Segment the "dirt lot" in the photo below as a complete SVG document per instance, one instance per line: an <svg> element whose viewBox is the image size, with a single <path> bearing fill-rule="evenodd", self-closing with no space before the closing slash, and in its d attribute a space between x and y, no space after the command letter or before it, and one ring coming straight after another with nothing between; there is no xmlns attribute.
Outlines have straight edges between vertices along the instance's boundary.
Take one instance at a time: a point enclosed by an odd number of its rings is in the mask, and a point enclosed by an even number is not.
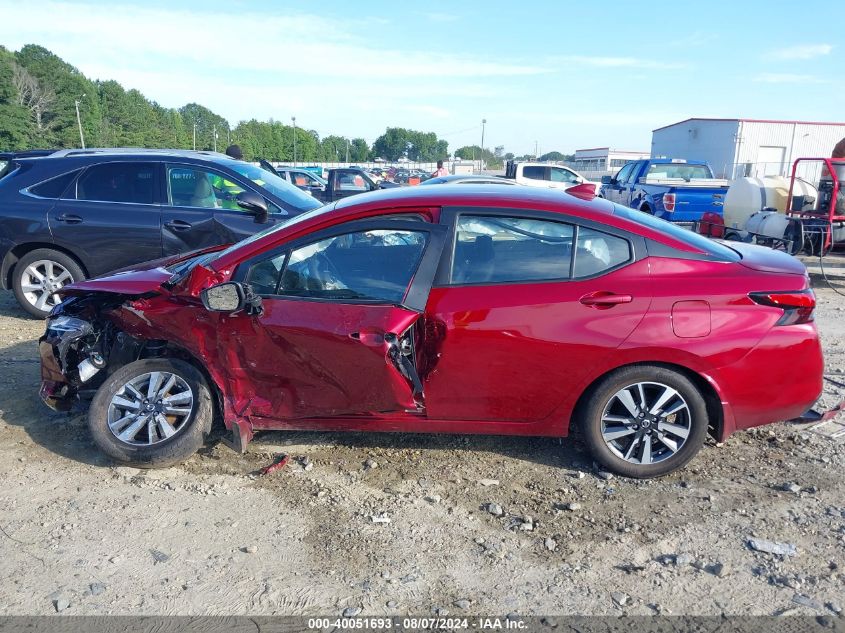
<svg viewBox="0 0 845 633"><path fill-rule="evenodd" d="M0 529L0 614L278 614L431 614L604 614L777 614L782 613L833 614L845 607L845 445L786 423L734 435L721 447L711 442L684 472L656 481L603 480L578 441L484 437L294 433L264 433L243 457L214 444L182 466L149 473L109 464L91 444L83 415L53 414L38 401L36 343L44 324L25 318L9 293L0 293ZM845 299L818 282L819 320L830 375L845 374ZM795 555L760 554L748 546L750 536L795 546ZM282 451L292 457L285 469L264 478L254 474ZM831 387L822 402L829 407L845 396ZM491 501L504 509L499 518L480 508ZM373 523L372 516L390 518L390 523Z"/></svg>

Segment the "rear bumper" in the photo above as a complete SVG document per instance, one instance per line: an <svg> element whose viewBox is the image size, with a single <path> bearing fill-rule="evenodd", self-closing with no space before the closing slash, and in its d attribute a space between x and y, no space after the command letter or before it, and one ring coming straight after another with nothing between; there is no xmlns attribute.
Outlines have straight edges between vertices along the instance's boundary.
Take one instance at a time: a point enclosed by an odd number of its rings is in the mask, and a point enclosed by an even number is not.
<svg viewBox="0 0 845 633"><path fill-rule="evenodd" d="M714 381L719 385L723 402L728 405L731 412L732 424L727 421L722 436L727 436L733 431L795 418L800 416L815 404L823 391L823 355L815 323L801 325L774 327L755 348L738 362L719 368L713 375Z"/></svg>

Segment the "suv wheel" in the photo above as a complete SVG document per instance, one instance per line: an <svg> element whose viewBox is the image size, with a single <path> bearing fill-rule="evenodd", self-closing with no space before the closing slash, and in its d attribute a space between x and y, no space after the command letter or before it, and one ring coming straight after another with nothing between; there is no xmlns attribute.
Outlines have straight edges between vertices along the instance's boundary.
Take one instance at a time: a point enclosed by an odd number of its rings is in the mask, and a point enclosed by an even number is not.
<svg viewBox="0 0 845 633"><path fill-rule="evenodd" d="M63 253L49 249L38 249L25 254L15 265L13 276L13 290L17 300L23 309L31 315L42 319L47 317L53 307L61 301L56 291L64 286L86 278L79 265L70 257Z"/></svg>

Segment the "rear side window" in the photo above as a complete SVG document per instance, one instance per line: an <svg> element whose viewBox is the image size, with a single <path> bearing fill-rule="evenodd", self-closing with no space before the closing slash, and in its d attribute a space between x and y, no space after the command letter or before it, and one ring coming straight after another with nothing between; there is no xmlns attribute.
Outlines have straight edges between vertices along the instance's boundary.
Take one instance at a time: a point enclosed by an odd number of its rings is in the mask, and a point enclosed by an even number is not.
<svg viewBox="0 0 845 633"><path fill-rule="evenodd" d="M153 204L155 200L155 171L157 167L157 163L107 163L89 167L80 178L77 185L77 199L82 200L140 204Z"/></svg>
<svg viewBox="0 0 845 633"><path fill-rule="evenodd" d="M546 167L542 166L525 166L523 169L523 175L525 178L537 180L547 180L546 175Z"/></svg>
<svg viewBox="0 0 845 633"><path fill-rule="evenodd" d="M458 284L493 283L563 279L570 278L571 257L574 229L573 225L563 223L525 218L462 215L458 220L452 272L452 282Z"/></svg>
<svg viewBox="0 0 845 633"><path fill-rule="evenodd" d="M55 199L61 198L70 185L79 173L79 169L78 170L52 178L29 188L29 192L34 195L42 198Z"/></svg>
<svg viewBox="0 0 845 633"><path fill-rule="evenodd" d="M632 259L631 245L627 240L597 230L565 223L529 218L463 215L458 218L451 279L453 284L473 284L567 280L594 276L618 267Z"/></svg>

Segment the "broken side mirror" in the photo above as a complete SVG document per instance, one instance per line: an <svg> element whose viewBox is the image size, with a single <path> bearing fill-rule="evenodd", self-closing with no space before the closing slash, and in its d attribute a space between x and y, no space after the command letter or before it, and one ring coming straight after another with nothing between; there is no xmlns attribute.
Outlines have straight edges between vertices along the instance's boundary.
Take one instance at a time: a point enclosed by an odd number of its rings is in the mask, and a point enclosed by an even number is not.
<svg viewBox="0 0 845 633"><path fill-rule="evenodd" d="M236 282L226 282L203 290L200 295L203 304L206 309L213 312L235 313L244 310L249 315L260 314L262 310L262 298L255 294L250 286Z"/></svg>
<svg viewBox="0 0 845 633"><path fill-rule="evenodd" d="M262 223L267 221L269 212L267 203L263 196L251 191L243 191L236 196L237 205L255 216L256 223Z"/></svg>

